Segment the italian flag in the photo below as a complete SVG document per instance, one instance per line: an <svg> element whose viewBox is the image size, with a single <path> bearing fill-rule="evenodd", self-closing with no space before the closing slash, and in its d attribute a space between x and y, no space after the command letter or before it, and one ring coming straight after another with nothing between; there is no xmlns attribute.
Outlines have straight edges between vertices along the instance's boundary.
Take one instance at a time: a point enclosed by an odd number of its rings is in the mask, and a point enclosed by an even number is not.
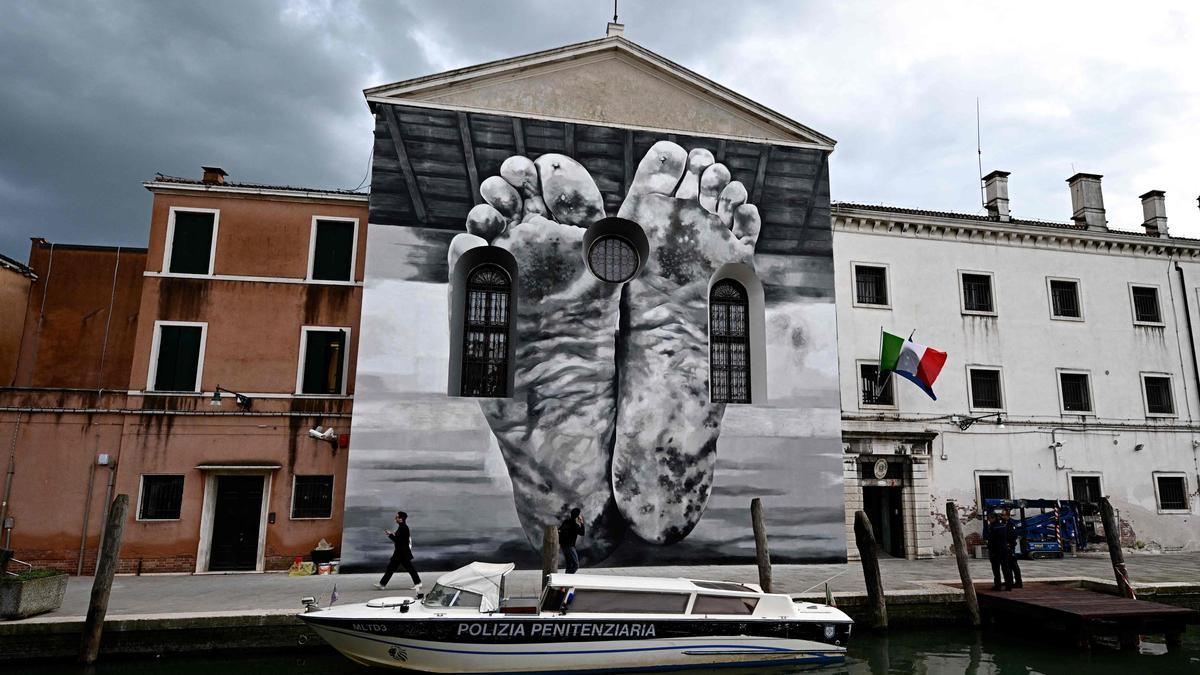
<svg viewBox="0 0 1200 675"><path fill-rule="evenodd" d="M913 382L934 400L937 400L932 387L946 361L947 352L939 351L886 332L882 332L879 372L881 376L885 373L896 373Z"/></svg>

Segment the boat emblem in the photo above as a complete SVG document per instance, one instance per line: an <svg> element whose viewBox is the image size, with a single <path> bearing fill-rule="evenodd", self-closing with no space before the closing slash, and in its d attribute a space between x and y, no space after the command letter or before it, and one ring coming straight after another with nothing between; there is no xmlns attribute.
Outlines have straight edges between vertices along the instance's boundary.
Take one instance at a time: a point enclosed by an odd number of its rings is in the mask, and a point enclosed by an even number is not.
<svg viewBox="0 0 1200 675"><path fill-rule="evenodd" d="M831 624L826 624L823 629L824 638L827 640L831 640L835 637L836 633L836 629L835 625Z"/></svg>
<svg viewBox="0 0 1200 675"><path fill-rule="evenodd" d="M395 660L402 662L407 662L407 654L405 650L397 646L393 646L388 650L388 654Z"/></svg>

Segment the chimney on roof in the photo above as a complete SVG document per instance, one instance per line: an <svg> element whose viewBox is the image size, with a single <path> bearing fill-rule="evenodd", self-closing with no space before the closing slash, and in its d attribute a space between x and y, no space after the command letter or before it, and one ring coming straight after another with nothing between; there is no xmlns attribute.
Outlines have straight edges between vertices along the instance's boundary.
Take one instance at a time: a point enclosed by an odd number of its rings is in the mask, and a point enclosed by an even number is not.
<svg viewBox="0 0 1200 675"><path fill-rule="evenodd" d="M206 184L224 184L225 178L228 174L221 167L206 166L202 166L203 175L202 182Z"/></svg>
<svg viewBox="0 0 1200 675"><path fill-rule="evenodd" d="M1086 226L1090 230L1107 230L1107 225L1101 187L1102 176L1096 174L1078 173L1067 180L1070 189L1073 213L1072 220L1078 225Z"/></svg>
<svg viewBox="0 0 1200 675"><path fill-rule="evenodd" d="M1167 217L1165 211L1165 192L1161 190L1152 190L1140 196L1144 218L1143 226L1147 235L1169 238Z"/></svg>
<svg viewBox="0 0 1200 675"><path fill-rule="evenodd" d="M607 24L606 33L606 37L623 36L624 30L624 24L613 21Z"/></svg>
<svg viewBox="0 0 1200 675"><path fill-rule="evenodd" d="M995 170L983 177L985 192L985 206L990 217L995 218L1002 222L1010 221L1008 186L1008 180L1009 172Z"/></svg>

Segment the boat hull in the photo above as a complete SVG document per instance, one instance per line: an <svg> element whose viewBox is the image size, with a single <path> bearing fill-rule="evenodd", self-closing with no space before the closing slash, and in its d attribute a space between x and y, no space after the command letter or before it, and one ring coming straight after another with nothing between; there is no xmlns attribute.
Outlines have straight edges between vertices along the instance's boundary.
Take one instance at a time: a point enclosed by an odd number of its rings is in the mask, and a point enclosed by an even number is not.
<svg viewBox="0 0 1200 675"><path fill-rule="evenodd" d="M333 648L355 661L367 665L439 673L624 672L723 667L768 667L836 663L844 661L847 624L812 624L807 622L757 620L743 621L561 620L529 619L468 621L455 619L381 620L326 619L318 613L301 615Z"/></svg>

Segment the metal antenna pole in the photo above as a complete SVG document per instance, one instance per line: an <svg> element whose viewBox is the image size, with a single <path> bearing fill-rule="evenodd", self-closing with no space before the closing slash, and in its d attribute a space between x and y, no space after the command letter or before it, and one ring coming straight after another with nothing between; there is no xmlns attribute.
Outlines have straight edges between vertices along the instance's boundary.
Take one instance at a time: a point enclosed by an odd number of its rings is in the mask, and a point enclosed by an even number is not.
<svg viewBox="0 0 1200 675"><path fill-rule="evenodd" d="M614 0L614 8L613 23L619 23L618 18L618 0Z"/></svg>
<svg viewBox="0 0 1200 675"><path fill-rule="evenodd" d="M980 111L980 100L977 96L977 153L979 177L979 182L981 193L981 205L986 208L986 197L984 191L982 168L981 132Z"/></svg>

